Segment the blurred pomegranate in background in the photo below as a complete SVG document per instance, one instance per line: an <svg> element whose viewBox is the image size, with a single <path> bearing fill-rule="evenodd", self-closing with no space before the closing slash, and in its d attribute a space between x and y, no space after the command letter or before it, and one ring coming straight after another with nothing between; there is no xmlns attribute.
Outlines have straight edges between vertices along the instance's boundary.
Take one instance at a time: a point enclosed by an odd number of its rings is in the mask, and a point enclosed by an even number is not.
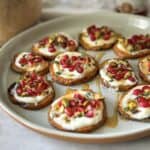
<svg viewBox="0 0 150 150"><path fill-rule="evenodd" d="M116 0L116 11L124 13L129 13L141 15L147 15L148 11L147 4L147 0Z"/></svg>

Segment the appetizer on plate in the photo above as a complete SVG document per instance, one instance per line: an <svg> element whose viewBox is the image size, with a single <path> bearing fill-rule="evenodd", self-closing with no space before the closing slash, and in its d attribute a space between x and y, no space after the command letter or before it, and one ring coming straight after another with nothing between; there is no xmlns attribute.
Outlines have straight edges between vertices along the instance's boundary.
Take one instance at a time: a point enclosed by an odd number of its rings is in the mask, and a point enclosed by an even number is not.
<svg viewBox="0 0 150 150"><path fill-rule="evenodd" d="M39 56L30 52L22 52L17 54L16 54L13 59L11 63L11 68L15 71L19 73L31 72L33 71L40 74L46 74L48 72L49 64L47 61L46 62L42 56Z"/></svg>
<svg viewBox="0 0 150 150"><path fill-rule="evenodd" d="M131 37L127 39L122 37L123 38L119 38L117 43L115 45L113 49L114 49L114 51L119 58L124 58L122 59L129 58L137 58L145 56L149 54L150 54L150 34L142 35L143 34L139 35L134 35Z"/></svg>
<svg viewBox="0 0 150 150"><path fill-rule="evenodd" d="M101 126L104 124L106 117L106 113L104 101L104 97L103 97L97 93L95 93L89 90L77 90L69 94L67 94L59 98L51 104L48 115L48 119L51 125L61 130L77 132L88 132L92 131Z"/></svg>
<svg viewBox="0 0 150 150"><path fill-rule="evenodd" d="M126 118L129 119L141 121L150 121L150 85L139 85L133 88L120 98L118 106L118 110L121 115Z"/></svg>
<svg viewBox="0 0 150 150"><path fill-rule="evenodd" d="M140 59L139 63L138 64L140 77L145 81L150 83L150 55L149 55L145 57Z"/></svg>
<svg viewBox="0 0 150 150"><path fill-rule="evenodd" d="M71 51L76 51L78 47L78 45L77 41L73 39L66 34L62 33L57 33L59 34L55 34L51 36L49 36L44 38L38 42L34 44L33 43L32 50L33 52L42 56L48 59L50 59L50 60L55 58L60 52Z"/></svg>
<svg viewBox="0 0 150 150"><path fill-rule="evenodd" d="M131 88L137 84L137 79L134 72L132 68L128 62L129 61L114 58L113 59L109 59L104 61L100 66L100 70L99 72L101 80L104 86L113 88L120 91L125 91Z"/></svg>
<svg viewBox="0 0 150 150"><path fill-rule="evenodd" d="M8 89L8 94L11 101L13 103L22 107L26 109L34 110L43 108L44 107L45 107L51 103L55 95L53 86L51 82L49 81L47 81L46 76L37 75L36 73L32 72L28 72L21 77L19 81L12 84Z"/></svg>
<svg viewBox="0 0 150 150"><path fill-rule="evenodd" d="M89 28L83 29L82 33L80 33L79 37L79 41L82 47L87 50L95 50L108 49L110 48L116 43L118 36L114 31L107 26L98 27L95 25L90 25L92 26L87 27Z"/></svg>
<svg viewBox="0 0 150 150"><path fill-rule="evenodd" d="M58 55L50 65L50 73L53 80L61 84L66 85L70 85L79 84L88 81L94 77L95 77L98 72L98 67L97 63L93 57L88 55L84 53L78 52L66 52Z"/></svg>

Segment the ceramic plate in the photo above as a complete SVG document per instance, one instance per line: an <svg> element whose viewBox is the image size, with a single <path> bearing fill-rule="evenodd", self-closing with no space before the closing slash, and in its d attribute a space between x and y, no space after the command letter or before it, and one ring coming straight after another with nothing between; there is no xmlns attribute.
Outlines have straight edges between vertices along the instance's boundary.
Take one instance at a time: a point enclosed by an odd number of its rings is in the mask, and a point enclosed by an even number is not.
<svg viewBox="0 0 150 150"><path fill-rule="evenodd" d="M101 92L105 96L107 107L108 120L106 124L101 128L91 133L86 134L78 133L74 133L61 131L54 128L49 124L47 119L48 107L38 111L29 111L21 108L11 103L8 98L7 91L8 86L14 81L18 79L19 75L10 70L10 61L15 53L23 51L29 51L33 43L45 36L57 32L66 32L72 36L77 39L80 31L85 27L92 24L107 25L111 27L118 32L125 36L129 36L133 34L140 33L149 33L150 29L150 20L146 18L136 16L119 14L107 12L104 13L100 12L90 14L84 14L75 16L65 17L46 22L29 29L22 33L18 35L5 44L1 49L0 56L0 67L1 71L0 78L0 104L1 108L9 114L9 115L22 124L36 131L50 136L68 140L71 140L83 142L106 142L123 141L138 138L145 136L150 135L150 123L144 123L132 121L123 120L117 115L115 107L117 102L117 99L119 94L111 89L107 89L100 85L98 78L96 78L89 82L81 85L68 87L62 86L54 83L54 87L56 92L56 98L64 94L69 89L67 88L80 89L86 87L87 85L96 92ZM89 54L96 56L94 57L100 62L108 58L117 57L111 50L103 52L94 52ZM137 66L137 60L129 60L135 71L138 75Z"/></svg>

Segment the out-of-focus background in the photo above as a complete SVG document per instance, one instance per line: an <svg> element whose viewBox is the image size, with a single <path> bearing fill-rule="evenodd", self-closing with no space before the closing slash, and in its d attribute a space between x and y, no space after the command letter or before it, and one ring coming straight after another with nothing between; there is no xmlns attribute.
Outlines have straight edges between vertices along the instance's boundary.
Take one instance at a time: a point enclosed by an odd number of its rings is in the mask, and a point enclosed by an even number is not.
<svg viewBox="0 0 150 150"><path fill-rule="evenodd" d="M150 15L150 0L43 0L43 11L50 12L58 12L71 14L72 13L80 13L104 9L107 10L115 11L117 10L122 12L135 13L140 13L144 11L147 11L145 15ZM123 7L122 9L119 7Z"/></svg>

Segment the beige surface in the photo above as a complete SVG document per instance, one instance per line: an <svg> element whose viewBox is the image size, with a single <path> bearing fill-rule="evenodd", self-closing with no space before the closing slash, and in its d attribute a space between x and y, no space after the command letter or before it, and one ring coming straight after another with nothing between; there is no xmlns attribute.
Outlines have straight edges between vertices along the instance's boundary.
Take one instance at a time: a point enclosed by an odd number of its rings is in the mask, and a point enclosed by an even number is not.
<svg viewBox="0 0 150 150"><path fill-rule="evenodd" d="M63 141L46 137L39 134L30 130L19 124L12 119L5 113L1 110L0 111L0 146L1 150L10 150L14 149L19 150L42 150L40 149L49 150L97 150L120 150L121 147L121 150L149 150L150 144L150 139L149 137L140 139L135 141L118 143L114 144L82 144L71 142Z"/></svg>

